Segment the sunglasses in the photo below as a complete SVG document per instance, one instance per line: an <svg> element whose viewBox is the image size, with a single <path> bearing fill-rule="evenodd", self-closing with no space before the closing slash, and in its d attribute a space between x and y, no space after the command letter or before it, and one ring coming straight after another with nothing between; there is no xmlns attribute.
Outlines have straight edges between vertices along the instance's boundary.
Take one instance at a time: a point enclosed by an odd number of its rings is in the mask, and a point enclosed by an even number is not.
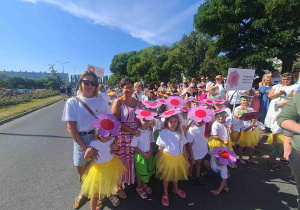
<svg viewBox="0 0 300 210"><path fill-rule="evenodd" d="M96 86L97 85L95 81L83 80L82 79L82 83L87 86L90 84L92 85L90 86Z"/></svg>

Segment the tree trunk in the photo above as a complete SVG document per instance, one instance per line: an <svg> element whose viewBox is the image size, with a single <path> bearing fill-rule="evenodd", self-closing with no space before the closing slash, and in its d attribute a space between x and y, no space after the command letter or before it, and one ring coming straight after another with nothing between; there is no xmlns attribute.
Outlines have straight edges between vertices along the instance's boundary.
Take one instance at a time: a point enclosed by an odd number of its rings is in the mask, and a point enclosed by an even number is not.
<svg viewBox="0 0 300 210"><path fill-rule="evenodd" d="M285 73L286 72L292 72L293 63L293 59L287 59L283 60L282 58L282 69L281 74Z"/></svg>

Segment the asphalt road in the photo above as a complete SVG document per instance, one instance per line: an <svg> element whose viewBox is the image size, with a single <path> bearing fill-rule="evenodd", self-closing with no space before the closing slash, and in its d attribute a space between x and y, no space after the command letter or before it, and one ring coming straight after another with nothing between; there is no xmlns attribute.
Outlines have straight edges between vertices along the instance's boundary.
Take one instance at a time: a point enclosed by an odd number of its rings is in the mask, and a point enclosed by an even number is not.
<svg viewBox="0 0 300 210"><path fill-rule="evenodd" d="M61 121L61 117L65 101L61 101L1 126L0 128L0 210L20 209L24 210L39 209L72 209L73 201L80 189L77 173L73 164L72 156L73 148L73 141L67 132L65 123ZM187 193L187 199L182 199L170 192L170 209L237 209L242 210L263 209L278 210L295 209L297 205L296 200L296 190L293 179L289 178L290 174L289 168L281 163L285 170L279 172L270 170L265 164L267 152L257 148L256 159L260 162L260 166L248 163L244 165L238 164L238 169L230 169L231 176L229 180L230 192L216 196L210 195L210 190L218 187L220 180L219 176L204 177L206 187L192 187L186 182L179 182L180 187ZM161 205L162 182L152 178L150 185L153 189L153 193L147 200L143 200L136 194L134 186L127 188L128 199L122 200L119 207L115 208L106 200L104 209L117 209L121 210L142 209L167 209ZM89 209L89 201L81 209L85 210Z"/></svg>

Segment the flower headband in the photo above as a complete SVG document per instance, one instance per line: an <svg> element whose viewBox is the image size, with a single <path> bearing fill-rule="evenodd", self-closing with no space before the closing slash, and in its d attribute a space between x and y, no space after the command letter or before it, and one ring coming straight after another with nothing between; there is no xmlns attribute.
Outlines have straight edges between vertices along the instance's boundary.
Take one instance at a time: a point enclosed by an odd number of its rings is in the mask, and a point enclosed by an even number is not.
<svg viewBox="0 0 300 210"><path fill-rule="evenodd" d="M180 110L183 112L188 112L190 110L186 107L184 107Z"/></svg>
<svg viewBox="0 0 300 210"><path fill-rule="evenodd" d="M98 128L98 134L102 136L103 137L108 137L109 135L116 136L119 134L119 130L121 127L121 122L117 120L117 119L114 115L110 114L99 114L96 119L92 121L92 125L94 128Z"/></svg>
<svg viewBox="0 0 300 210"><path fill-rule="evenodd" d="M213 157L219 158L219 162L223 165L228 165L229 163L232 164L236 163L236 157L235 159L236 154L232 151L225 147L216 147L218 146L214 147L214 149L212 153L215 156Z"/></svg>
<svg viewBox="0 0 300 210"><path fill-rule="evenodd" d="M141 109L137 109L135 112L136 116L136 118L141 119L150 120L154 119L154 116L157 116L157 113L146 110Z"/></svg>
<svg viewBox="0 0 300 210"><path fill-rule="evenodd" d="M190 96L192 97L190 97L187 99L185 99L185 102L190 102L194 100L194 97Z"/></svg>
<svg viewBox="0 0 300 210"><path fill-rule="evenodd" d="M179 109L183 108L183 107L185 103L179 96L171 96L167 98L166 101L166 105L170 108L179 108Z"/></svg>
<svg viewBox="0 0 300 210"><path fill-rule="evenodd" d="M202 122L200 121L209 122L213 119L209 116L213 115L213 112L205 107L203 106L197 106L199 107L195 107L191 108L189 112L188 111L189 116L192 116L194 121L197 122Z"/></svg>
<svg viewBox="0 0 300 210"><path fill-rule="evenodd" d="M204 103L208 104L209 105L214 105L216 103L212 100L208 99L203 99Z"/></svg>
<svg viewBox="0 0 300 210"><path fill-rule="evenodd" d="M216 111L215 109L214 114L224 113L225 112L226 113L225 109L219 109L217 110Z"/></svg>
<svg viewBox="0 0 300 210"><path fill-rule="evenodd" d="M180 111L179 109L171 109L169 110L168 110L164 112L159 116L162 118L168 118L174 115L176 115L181 112Z"/></svg>
<svg viewBox="0 0 300 210"><path fill-rule="evenodd" d="M161 106L161 104L149 102L150 101L142 101L142 102L145 106L145 107L149 109L149 108L154 109L159 108L157 107Z"/></svg>
<svg viewBox="0 0 300 210"><path fill-rule="evenodd" d="M162 104L166 104L166 99L157 99L156 102L162 105Z"/></svg>
<svg viewBox="0 0 300 210"><path fill-rule="evenodd" d="M223 99L221 100L215 101L215 104L223 104L227 102L227 101Z"/></svg>

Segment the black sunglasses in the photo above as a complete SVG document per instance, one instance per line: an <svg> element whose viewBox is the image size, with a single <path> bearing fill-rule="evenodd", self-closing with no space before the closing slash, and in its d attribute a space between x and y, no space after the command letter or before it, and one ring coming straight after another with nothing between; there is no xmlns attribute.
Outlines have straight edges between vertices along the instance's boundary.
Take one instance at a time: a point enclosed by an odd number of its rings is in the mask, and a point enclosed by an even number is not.
<svg viewBox="0 0 300 210"><path fill-rule="evenodd" d="M95 81L83 80L82 79L82 83L87 86L90 84L92 85L90 86L96 86L97 85Z"/></svg>

